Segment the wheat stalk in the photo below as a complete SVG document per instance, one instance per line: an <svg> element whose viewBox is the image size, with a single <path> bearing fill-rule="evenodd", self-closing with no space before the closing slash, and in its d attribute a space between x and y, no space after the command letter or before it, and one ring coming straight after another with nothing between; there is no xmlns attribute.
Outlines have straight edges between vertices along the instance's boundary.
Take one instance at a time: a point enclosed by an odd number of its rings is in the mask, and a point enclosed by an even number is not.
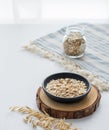
<svg viewBox="0 0 109 130"><path fill-rule="evenodd" d="M67 122L65 122L65 119L58 119L51 117L46 113L39 112L34 110L27 106L22 107L16 106L8 108L12 111L14 111L19 112L23 114L27 114L25 118L24 117L24 122L27 123L31 123L33 128L37 128L35 127L39 126L45 129L46 130L79 130L76 128L72 128L71 125L73 125Z"/></svg>

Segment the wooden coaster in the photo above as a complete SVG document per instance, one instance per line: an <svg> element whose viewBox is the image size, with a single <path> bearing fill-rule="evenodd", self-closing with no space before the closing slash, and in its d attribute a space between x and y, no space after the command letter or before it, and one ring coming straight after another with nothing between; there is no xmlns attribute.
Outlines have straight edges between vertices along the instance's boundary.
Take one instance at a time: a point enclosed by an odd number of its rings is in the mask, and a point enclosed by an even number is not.
<svg viewBox="0 0 109 130"><path fill-rule="evenodd" d="M96 87L92 86L91 90L87 96L83 99L81 101L74 103L60 103L56 102L48 97L44 92L42 88L40 87L37 92L36 97L36 102L38 107L42 112L46 112L47 113L51 116L57 118L63 118L70 119L75 118L73 119L80 118L90 115L95 111L96 111L96 110L99 105L100 100L101 96L100 92L99 91Z"/></svg>

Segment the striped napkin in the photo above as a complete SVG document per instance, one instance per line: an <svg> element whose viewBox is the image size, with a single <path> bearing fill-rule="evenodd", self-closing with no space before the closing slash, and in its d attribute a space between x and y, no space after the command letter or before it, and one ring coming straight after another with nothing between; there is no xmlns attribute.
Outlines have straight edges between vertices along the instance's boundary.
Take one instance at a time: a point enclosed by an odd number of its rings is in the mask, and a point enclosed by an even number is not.
<svg viewBox="0 0 109 130"><path fill-rule="evenodd" d="M73 63L85 70L95 74L95 75L99 75L100 77L108 82L109 82L109 25L107 24L102 24L96 25L84 23L82 23L82 24L75 25L81 28L84 27L85 27L85 34L87 42L86 45L86 49L84 57L77 59L69 59L69 58L64 56L63 51L63 43L62 41L66 31L66 27L62 28L59 30L53 33L51 33L45 36L41 37L37 39L32 42L32 45L34 45L40 48L42 51L43 52L44 50L50 53L53 53L57 55L62 57L67 58ZM35 51L33 48L33 46L29 47L29 46L25 48L28 50L34 50L35 53ZM109 88L108 84L107 87L108 88ZM56 59L55 61L57 61ZM47 58L47 55L46 56Z"/></svg>

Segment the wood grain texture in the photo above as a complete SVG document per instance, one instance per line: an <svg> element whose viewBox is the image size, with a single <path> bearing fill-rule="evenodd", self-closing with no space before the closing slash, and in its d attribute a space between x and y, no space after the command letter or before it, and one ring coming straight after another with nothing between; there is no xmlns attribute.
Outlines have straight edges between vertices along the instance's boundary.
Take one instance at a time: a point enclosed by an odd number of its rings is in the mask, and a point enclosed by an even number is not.
<svg viewBox="0 0 109 130"><path fill-rule="evenodd" d="M83 99L81 101L74 103L62 103L56 102L48 97L44 92L41 87L38 90L36 96L36 102L38 107L42 112L46 112L47 113L51 116L57 118L63 118L70 119L74 118L75 119L84 117L90 115L94 112L95 112L97 108L99 105L100 100L101 96L101 95L98 89L97 88L97 87L92 86L91 90L87 96Z"/></svg>

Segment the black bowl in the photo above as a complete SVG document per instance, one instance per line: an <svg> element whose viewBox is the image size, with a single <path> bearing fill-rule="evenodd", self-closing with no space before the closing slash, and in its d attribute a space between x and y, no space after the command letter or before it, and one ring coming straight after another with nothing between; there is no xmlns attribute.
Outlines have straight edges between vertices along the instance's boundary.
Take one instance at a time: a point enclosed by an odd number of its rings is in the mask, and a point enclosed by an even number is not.
<svg viewBox="0 0 109 130"><path fill-rule="evenodd" d="M63 73L58 73L48 76L43 82L42 87L47 96L53 100L61 103L73 103L79 101L85 97L90 91L91 87L90 82L84 77L78 74L74 73L62 72ZM83 94L75 97L68 98L58 97L54 95L53 95L46 90L46 87L49 82L54 79L55 80L60 79L61 78L70 78L78 80L83 81L87 87L87 89L86 93Z"/></svg>

